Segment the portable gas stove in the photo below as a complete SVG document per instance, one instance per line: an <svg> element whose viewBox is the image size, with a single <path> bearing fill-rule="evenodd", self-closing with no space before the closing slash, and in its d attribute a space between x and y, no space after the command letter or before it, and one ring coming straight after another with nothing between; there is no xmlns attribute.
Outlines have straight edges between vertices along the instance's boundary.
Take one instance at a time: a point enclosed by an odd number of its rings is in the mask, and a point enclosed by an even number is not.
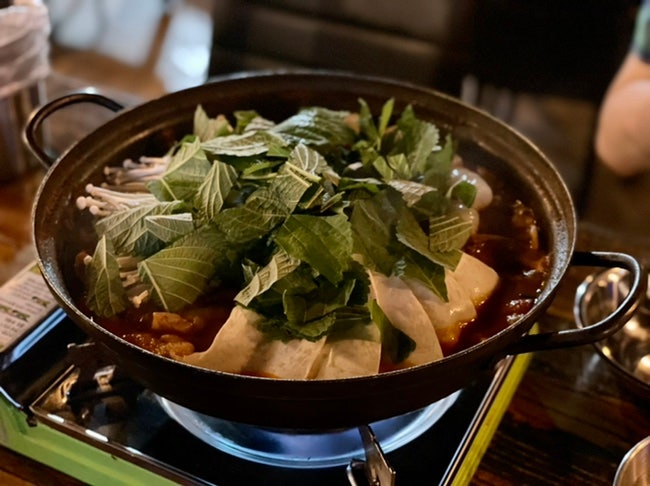
<svg viewBox="0 0 650 486"><path fill-rule="evenodd" d="M319 485L372 484L384 486L399 480L399 484L440 484L455 485L468 484L527 366L529 355L505 358L493 371L478 378L475 383L419 411L353 429L311 433L255 427L210 417L185 409L141 387L104 360L94 346L55 303L35 265L28 266L0 289L0 444L90 484L150 484L279 485L302 484Z"/></svg>

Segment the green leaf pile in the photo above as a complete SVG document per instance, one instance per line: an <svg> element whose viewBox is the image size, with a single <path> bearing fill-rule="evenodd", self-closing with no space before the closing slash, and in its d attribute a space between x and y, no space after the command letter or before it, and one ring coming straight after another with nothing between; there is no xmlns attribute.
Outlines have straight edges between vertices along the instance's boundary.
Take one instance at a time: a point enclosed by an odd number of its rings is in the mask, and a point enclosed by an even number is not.
<svg viewBox="0 0 650 486"><path fill-rule="evenodd" d="M455 149L451 136L441 134L436 124L418 118L410 106L396 114L394 100L387 100L376 119L365 100L359 100L359 112L334 111L321 107L308 107L275 124L252 110L236 112L232 123L224 113L212 118L199 106L195 112L193 133L183 138L169 153L170 160L163 174L145 185L158 201L120 210L97 220L98 244L86 275L88 306L99 315L108 316L122 312L128 304L118 261L125 256L136 257L138 289L167 311L178 311L219 286L238 289L235 302L265 315L263 330L280 337L298 337L314 340L344 327L376 318L385 321L369 299L368 270L417 279L445 299L444 269L456 267L472 226L458 215L458 207L470 204L474 196L471 187L450 187L449 176Z"/></svg>

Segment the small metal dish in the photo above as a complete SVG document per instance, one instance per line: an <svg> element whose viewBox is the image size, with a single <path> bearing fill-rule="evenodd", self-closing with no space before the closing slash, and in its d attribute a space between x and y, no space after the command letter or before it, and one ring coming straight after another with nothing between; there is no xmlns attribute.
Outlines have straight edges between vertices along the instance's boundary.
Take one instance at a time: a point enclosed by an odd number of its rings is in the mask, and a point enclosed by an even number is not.
<svg viewBox="0 0 650 486"><path fill-rule="evenodd" d="M650 399L650 298L647 294L633 315L617 332L594 344L598 352L623 380L629 389L645 399ZM618 307L629 291L630 286L628 271L618 268L613 268L588 276L577 289L574 305L574 316L578 327L584 327L594 324L613 312Z"/></svg>
<svg viewBox="0 0 650 486"><path fill-rule="evenodd" d="M622 460L618 468L613 482L613 486L646 486L650 485L650 435L631 448L626 454Z"/></svg>

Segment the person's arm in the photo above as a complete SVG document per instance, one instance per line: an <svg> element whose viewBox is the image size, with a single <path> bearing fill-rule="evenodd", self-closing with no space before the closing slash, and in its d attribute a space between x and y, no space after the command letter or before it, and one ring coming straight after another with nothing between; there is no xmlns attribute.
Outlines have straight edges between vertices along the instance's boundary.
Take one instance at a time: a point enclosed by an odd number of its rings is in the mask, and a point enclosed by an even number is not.
<svg viewBox="0 0 650 486"><path fill-rule="evenodd" d="M619 175L625 177L650 170L650 64L641 58L636 52L632 51L627 56L607 92L600 111L595 141L596 152L602 162Z"/></svg>

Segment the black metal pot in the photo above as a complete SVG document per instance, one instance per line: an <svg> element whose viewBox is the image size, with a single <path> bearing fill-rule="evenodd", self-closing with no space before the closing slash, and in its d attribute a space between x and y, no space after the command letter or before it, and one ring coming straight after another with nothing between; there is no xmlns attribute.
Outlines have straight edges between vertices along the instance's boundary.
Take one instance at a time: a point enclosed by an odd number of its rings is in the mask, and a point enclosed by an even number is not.
<svg viewBox="0 0 650 486"><path fill-rule="evenodd" d="M365 424L421 408L463 387L506 355L592 343L614 333L636 308L645 288L641 265L632 256L611 252L575 252L576 218L571 196L556 169L534 145L502 122L451 97L431 90L390 80L339 73L310 71L294 72L244 73L221 78L202 86L174 93L133 108L121 110L114 118L82 139L53 163L38 142L37 133L42 122L61 107L80 102L98 103L117 111L120 105L106 98L89 94L73 95L54 100L34 113L26 128L25 138L32 151L50 168L38 192L33 212L34 235L38 258L45 279L63 309L102 348L107 357L144 386L174 402L200 412L236 421L274 427L321 429ZM72 290L77 283L72 271L74 255L94 237L88 218L75 208L74 201L88 182L100 182L104 165L116 165L126 158L164 153L180 136L191 131L193 112L199 103L210 113L231 113L236 110L253 109L271 119L280 120L304 106L318 105L336 109L357 110L360 96L376 111L391 96L398 110L411 103L419 116L433 121L460 141L460 155L479 160L523 193L540 219L541 229L552 259L549 277L533 309L519 321L481 343L433 363L369 377L322 381L299 381L249 377L201 369L147 352L113 335L95 323L74 304ZM631 293L614 313L588 328L527 335L539 315L549 306L569 265L581 265L626 268L632 275Z"/></svg>

